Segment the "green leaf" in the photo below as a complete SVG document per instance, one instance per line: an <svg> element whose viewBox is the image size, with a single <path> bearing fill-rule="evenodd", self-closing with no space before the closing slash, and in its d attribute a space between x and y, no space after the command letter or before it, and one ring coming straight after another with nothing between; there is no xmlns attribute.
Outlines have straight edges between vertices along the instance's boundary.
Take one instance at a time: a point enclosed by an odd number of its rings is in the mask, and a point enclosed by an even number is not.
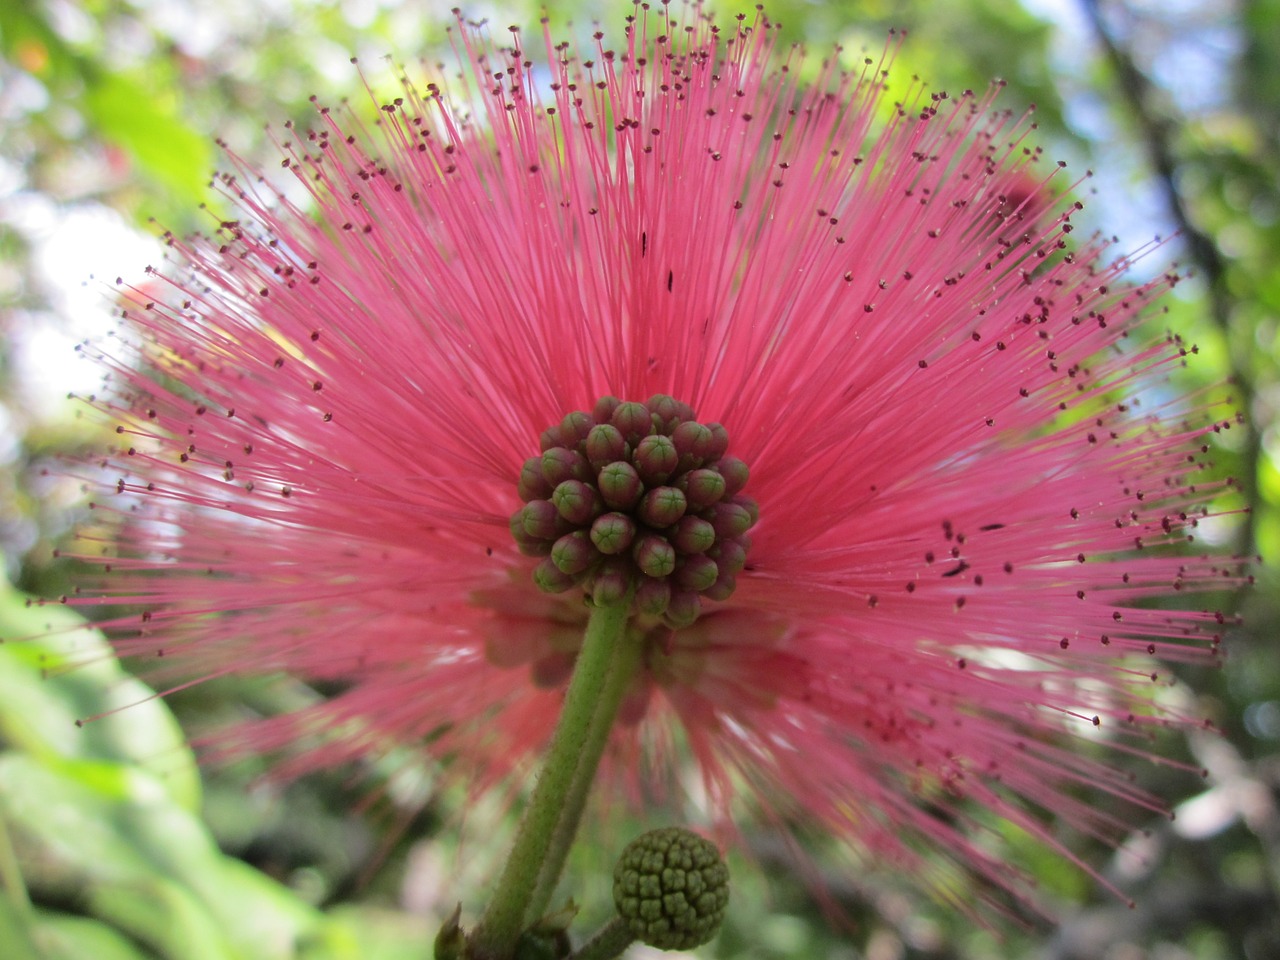
<svg viewBox="0 0 1280 960"><path fill-rule="evenodd" d="M213 162L212 141L193 130L180 119L172 85L159 86L145 79L118 73L106 73L94 77L85 90L84 107L87 116L104 139L120 148L153 178L171 191L174 200L195 205L203 199Z"/></svg>
<svg viewBox="0 0 1280 960"><path fill-rule="evenodd" d="M233 949L224 936L223 929L194 896L178 884L161 877L152 877L124 883L101 883L93 885L87 892L87 904L93 914L114 924L168 960L239 960L247 955Z"/></svg>
<svg viewBox="0 0 1280 960"><path fill-rule="evenodd" d="M63 758L122 762L142 768L162 784L172 800L192 813L200 808L200 781L195 759L167 706L147 687L123 671L100 633L88 628L74 612L57 606L27 606L26 598L7 584L0 583L0 636L9 640L0 644L0 746L6 743L40 758Z"/></svg>
<svg viewBox="0 0 1280 960"><path fill-rule="evenodd" d="M18 908L4 890L0 887L0 944L3 944L5 960L45 960L31 936L31 912Z"/></svg>
<svg viewBox="0 0 1280 960"><path fill-rule="evenodd" d="M324 917L285 888L242 863L221 854L201 821L174 803L153 777L138 769L100 761L64 759L51 765L12 751L0 757L0 813L10 825L34 898L84 900L86 911L116 925L173 960L201 960L225 957L283 960L296 956L298 942L320 935Z"/></svg>
<svg viewBox="0 0 1280 960"><path fill-rule="evenodd" d="M101 921L45 911L41 911L32 937L38 945L40 960L151 960L151 956L143 951L132 941Z"/></svg>

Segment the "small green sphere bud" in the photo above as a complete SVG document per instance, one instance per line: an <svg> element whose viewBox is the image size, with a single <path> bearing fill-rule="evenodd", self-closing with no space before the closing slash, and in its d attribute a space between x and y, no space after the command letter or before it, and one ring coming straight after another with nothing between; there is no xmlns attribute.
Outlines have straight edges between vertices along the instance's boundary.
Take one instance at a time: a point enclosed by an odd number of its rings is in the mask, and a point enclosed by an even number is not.
<svg viewBox="0 0 1280 960"><path fill-rule="evenodd" d="M721 571L736 574L744 568L747 555L746 547L736 538L719 542L706 554L716 561Z"/></svg>
<svg viewBox="0 0 1280 960"><path fill-rule="evenodd" d="M715 846L710 842L683 828L667 828L644 833L625 848L615 868L613 890L616 909L636 939L660 950L687 950L709 942L716 934L724 917L729 897L729 877L727 868Z"/></svg>
<svg viewBox="0 0 1280 960"><path fill-rule="evenodd" d="M744 488L749 479L749 468L745 462L735 457L721 457L721 459L714 464L719 473L725 478L726 486L725 497L732 497Z"/></svg>
<svg viewBox="0 0 1280 960"><path fill-rule="evenodd" d="M656 528L664 528L674 525L684 516L687 505L685 494L673 487L661 486L652 489L645 493L640 502L637 512L639 519L648 526Z"/></svg>
<svg viewBox="0 0 1280 960"><path fill-rule="evenodd" d="M706 425L711 434L711 440L706 455L706 462L714 462L724 457L729 445L729 435L725 427L717 422L712 422Z"/></svg>
<svg viewBox="0 0 1280 960"><path fill-rule="evenodd" d="M564 530L564 522L555 506L549 500L535 500L526 504L520 511L524 530L529 537L547 540L555 540Z"/></svg>
<svg viewBox="0 0 1280 960"><path fill-rule="evenodd" d="M592 599L597 606L615 606L624 600L631 585L632 576L630 565L618 559L608 558L595 575L592 590Z"/></svg>
<svg viewBox="0 0 1280 960"><path fill-rule="evenodd" d="M655 616L661 616L666 610L671 598L671 587L668 580L657 580L649 578L643 578L636 591L634 602L636 611L646 615Z"/></svg>
<svg viewBox="0 0 1280 960"><path fill-rule="evenodd" d="M646 535L637 541L633 550L633 558L639 570L647 576L660 579L671 574L675 566L676 551L665 538L655 535Z"/></svg>
<svg viewBox="0 0 1280 960"><path fill-rule="evenodd" d="M685 515L681 520L669 537L676 550L684 555L704 553L715 543L715 531L710 523L696 516Z"/></svg>
<svg viewBox="0 0 1280 960"><path fill-rule="evenodd" d="M611 414L609 422L619 430L627 441L634 447L641 439L648 436L653 430L651 415L647 407L643 404L632 402L623 402L618 405Z"/></svg>
<svg viewBox="0 0 1280 960"><path fill-rule="evenodd" d="M545 556L549 554L551 546L551 541L530 535L524 527L524 509L522 508L513 514L509 522L509 529L513 538L516 542L519 550L524 556Z"/></svg>
<svg viewBox="0 0 1280 960"><path fill-rule="evenodd" d="M610 463L623 460L626 454L626 442L621 432L611 424L605 423L593 427L587 435L585 446L587 458L592 467L598 470Z"/></svg>
<svg viewBox="0 0 1280 960"><path fill-rule="evenodd" d="M533 572L533 581L540 590L547 593L562 593L574 585L575 577L561 571L549 555L541 561Z"/></svg>
<svg viewBox="0 0 1280 960"><path fill-rule="evenodd" d="M592 479L592 472L586 459L576 451L565 447L554 447L542 453L541 462L543 476L553 487L568 479L575 479L586 482Z"/></svg>
<svg viewBox="0 0 1280 960"><path fill-rule="evenodd" d="M595 424L595 420L587 413L583 411L574 411L565 416L561 424L561 437L563 445L570 448L576 447L579 442L584 439Z"/></svg>
<svg viewBox="0 0 1280 960"><path fill-rule="evenodd" d="M606 505L615 510L630 510L639 499L644 490L644 486L635 468L624 460L606 465L601 469L597 482L602 497Z"/></svg>
<svg viewBox="0 0 1280 960"><path fill-rule="evenodd" d="M713 585L719 576L719 569L716 561L702 554L684 557L679 565L674 578L677 585L684 590L700 593Z"/></svg>
<svg viewBox="0 0 1280 960"><path fill-rule="evenodd" d="M526 460L522 467L516 491L525 503L537 499L544 499L551 495L552 487L546 480L542 472L541 459L536 457Z"/></svg>
<svg viewBox="0 0 1280 960"><path fill-rule="evenodd" d="M562 518L571 524L578 526L588 523L602 511L603 505L600 497L595 488L582 481L570 479L559 483L549 498Z"/></svg>
<svg viewBox="0 0 1280 960"><path fill-rule="evenodd" d="M721 502L712 507L703 515L708 517L714 529L718 539L725 539L735 537L745 533L752 525L751 513L742 504Z"/></svg>
<svg viewBox="0 0 1280 960"><path fill-rule="evenodd" d="M635 448L633 460L640 477L648 486L662 483L670 477L677 467L679 458L675 445L669 437L658 434L643 438Z"/></svg>
<svg viewBox="0 0 1280 960"><path fill-rule="evenodd" d="M596 519L590 530L590 540L601 553L608 555L620 554L629 548L634 539L637 529L633 520L625 514L613 512L602 515Z"/></svg>
<svg viewBox="0 0 1280 960"><path fill-rule="evenodd" d="M727 600L736 591L736 574L725 571L721 571L715 583L709 588L701 592L709 600L719 601Z"/></svg>
<svg viewBox="0 0 1280 960"><path fill-rule="evenodd" d="M668 435L684 420L693 420L695 416L694 411L686 404L666 394L654 394L646 403L646 407L650 410L656 431Z"/></svg>
<svg viewBox="0 0 1280 960"><path fill-rule="evenodd" d="M693 420L686 420L678 425L672 432L671 437L680 456L680 467L686 470L700 467L705 461L712 442L712 435L709 428Z"/></svg>
<svg viewBox="0 0 1280 960"><path fill-rule="evenodd" d="M697 619L701 612L701 599L697 593L685 590L674 590L670 602L663 618L664 624L672 629L678 630L692 625Z"/></svg>
<svg viewBox="0 0 1280 960"><path fill-rule="evenodd" d="M686 475L685 492L691 509L701 509L716 503L724 497L727 486L723 477L717 470L706 468L692 470Z"/></svg>
<svg viewBox="0 0 1280 960"><path fill-rule="evenodd" d="M593 408L592 415L596 423L601 424L610 422L613 413L622 402L618 397L610 395L605 395L598 400Z"/></svg>
<svg viewBox="0 0 1280 960"><path fill-rule="evenodd" d="M540 434L540 451L544 452L555 447L564 446L562 439L561 425L557 424L549 427Z"/></svg>
<svg viewBox="0 0 1280 960"><path fill-rule="evenodd" d="M550 556L551 560L562 573L574 576L587 570L599 559L600 555L593 545L587 531L577 530L558 539L553 546Z"/></svg>

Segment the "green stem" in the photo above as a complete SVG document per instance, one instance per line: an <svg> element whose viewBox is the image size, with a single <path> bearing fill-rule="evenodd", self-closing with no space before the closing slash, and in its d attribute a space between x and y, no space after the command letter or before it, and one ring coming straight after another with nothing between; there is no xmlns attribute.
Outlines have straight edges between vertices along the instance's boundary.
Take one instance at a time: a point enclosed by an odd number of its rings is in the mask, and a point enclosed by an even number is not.
<svg viewBox="0 0 1280 960"><path fill-rule="evenodd" d="M616 917L600 930L576 952L568 960L615 960L636 940L630 930L627 921L620 917Z"/></svg>
<svg viewBox="0 0 1280 960"><path fill-rule="evenodd" d="M491 901L468 940L472 960L509 960L522 931L538 917L529 915L533 893L557 882L623 694L639 659L639 640L626 637L631 598L616 606L593 608L559 720L536 785L520 823L512 849Z"/></svg>
<svg viewBox="0 0 1280 960"><path fill-rule="evenodd" d="M548 843L547 851L530 895L526 918L527 923L533 923L546 913L560 879L563 868L576 836L578 824L595 780L596 768L610 737L619 705L641 660L642 644L634 641L622 641L613 660L597 702L596 711L588 730L588 739L584 747L584 756L596 758L591 762L579 764L563 801L565 811Z"/></svg>

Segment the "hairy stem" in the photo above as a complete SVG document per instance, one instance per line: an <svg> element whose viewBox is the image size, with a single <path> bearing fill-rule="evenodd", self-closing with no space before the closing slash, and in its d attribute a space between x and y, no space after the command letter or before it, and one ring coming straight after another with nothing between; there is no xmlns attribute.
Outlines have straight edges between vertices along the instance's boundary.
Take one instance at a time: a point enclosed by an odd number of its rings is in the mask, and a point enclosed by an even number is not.
<svg viewBox="0 0 1280 960"><path fill-rule="evenodd" d="M619 606L594 607L557 726L536 785L517 830L515 842L494 894L468 942L473 960L509 960L521 933L545 907L558 880L625 689L639 661L639 639L626 636L631 599L629 595Z"/></svg>

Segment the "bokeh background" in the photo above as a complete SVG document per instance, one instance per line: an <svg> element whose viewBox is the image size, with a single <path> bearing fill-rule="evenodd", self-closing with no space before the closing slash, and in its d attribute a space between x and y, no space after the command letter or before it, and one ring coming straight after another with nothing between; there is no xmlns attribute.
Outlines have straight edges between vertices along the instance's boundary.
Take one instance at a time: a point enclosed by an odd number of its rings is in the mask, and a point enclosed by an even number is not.
<svg viewBox="0 0 1280 960"><path fill-rule="evenodd" d="M55 554L84 513L82 493L59 464L108 440L68 395L98 390L100 373L73 347L108 330L115 277L138 279L161 255L157 224L180 233L210 227L208 179L221 160L215 137L264 170L279 165L267 128L313 117L312 94L327 103L367 97L352 54L375 91L393 83L393 64L448 57L449 4L426 0L90 0L3 0L0 4L0 554L10 586L0 589L0 737L0 956L6 960L393 960L426 958L438 922L462 899L474 910L502 843L457 847L459 798L442 791L410 748L388 763L285 782L268 776L269 758L196 768L191 742L213 724L308 703L326 693L286 677L215 681L156 701L88 628L46 644L13 641L76 623L66 607L30 603L74 591L75 567ZM1007 81L1001 104L1015 111L1036 104L1040 144L1081 181L1085 223L1135 250L1158 236L1169 240L1134 266L1138 278L1176 264L1185 274L1148 333L1173 330L1200 348L1181 376L1186 390L1228 391L1247 422L1215 438L1214 461L1238 489L1216 505L1240 513L1201 529L1201 543L1226 553L1280 557L1280 383L1280 0L774 0L768 11L817 61L838 41L854 57L881 50L890 26L910 31L894 71L951 91ZM1023 916L989 930L915 892L907 877L829 871L825 910L766 834L748 829L752 858L735 860L735 905L721 937L699 955L742 958L1144 960L1274 960L1280 956L1280 602L1274 570L1261 564L1253 591L1212 601L1243 612L1222 670L1184 670L1185 692L1225 733L1172 737L1159 748L1208 776L1134 761L1133 776L1174 803L1177 819L1152 817L1120 850L1084 849L1083 856L1137 901L1132 910L1077 869L1011 835L1058 923ZM631 4L561 0L550 8L558 32L588 31L594 18L617 36ZM535 26L541 9L532 3L467 4L469 18ZM587 922L601 916L607 888L590 857L577 868ZM813 838L811 863L824 870L823 838ZM715 4L726 17L750 6Z"/></svg>

